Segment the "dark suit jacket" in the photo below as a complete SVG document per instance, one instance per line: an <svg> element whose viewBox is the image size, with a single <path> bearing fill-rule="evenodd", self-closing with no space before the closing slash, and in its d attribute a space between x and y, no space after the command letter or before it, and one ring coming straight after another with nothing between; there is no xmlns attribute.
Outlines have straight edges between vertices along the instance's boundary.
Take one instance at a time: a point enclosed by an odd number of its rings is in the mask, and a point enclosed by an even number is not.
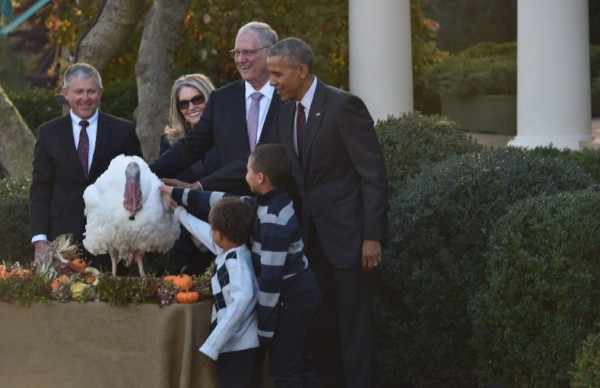
<svg viewBox="0 0 600 388"><path fill-rule="evenodd" d="M217 153L218 165L217 170L201 178L200 182L205 190L230 192L240 194L249 194L249 189L245 180L247 161L250 151L247 131L245 101L245 90L244 81L240 80L213 91L210 95L199 123L169 150L150 165L151 170L161 177L175 177L191 165L202 158L213 145ZM274 93L263 127L259 143L264 142L268 137L275 114L281 103L278 95Z"/></svg>
<svg viewBox="0 0 600 388"><path fill-rule="evenodd" d="M361 264L363 240L383 240L385 232L387 209L387 181L383 156L374 128L373 121L365 105L358 97L318 81L307 123L301 164L295 157L294 174L296 195L291 196L296 199L298 194L302 201L301 220L304 240L308 242L309 227L311 218L328 258L336 268L351 268ZM293 136L295 100L282 105L272 130L273 141L284 144L295 155Z"/></svg>
<svg viewBox="0 0 600 388"><path fill-rule="evenodd" d="M75 146L70 115L60 117L44 124L37 129L37 140L34 150L33 172L30 193L30 223L32 236L45 233L50 241L60 234L72 233L77 242L81 242L85 224L83 193L87 186L94 183L99 176L107 169L111 160L121 154L142 156L141 147L132 122L99 112L96 143L88 180L85 179Z"/></svg>
<svg viewBox="0 0 600 388"><path fill-rule="evenodd" d="M177 175L176 178L182 181L190 183L196 182L208 174L214 171L218 168L218 161L216 151L214 148L209 149L204 157L198 160ZM172 146L168 141L165 134L162 134L160 138L160 146L159 155L166 153Z"/></svg>

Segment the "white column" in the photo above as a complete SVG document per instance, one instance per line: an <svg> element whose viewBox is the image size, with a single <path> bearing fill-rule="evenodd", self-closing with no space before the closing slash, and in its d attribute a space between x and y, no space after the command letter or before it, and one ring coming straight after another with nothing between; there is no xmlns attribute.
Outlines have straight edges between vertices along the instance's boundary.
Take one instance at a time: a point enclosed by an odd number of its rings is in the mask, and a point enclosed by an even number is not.
<svg viewBox="0 0 600 388"><path fill-rule="evenodd" d="M518 0L518 26L517 135L510 145L529 147L552 145L560 149L580 149L583 142L591 140L591 113L588 18L588 0Z"/></svg>
<svg viewBox="0 0 600 388"><path fill-rule="evenodd" d="M349 81L350 91L363 99L375 121L379 119L386 119L388 115L397 115L413 111L412 58L411 48L410 0L349 0Z"/></svg>

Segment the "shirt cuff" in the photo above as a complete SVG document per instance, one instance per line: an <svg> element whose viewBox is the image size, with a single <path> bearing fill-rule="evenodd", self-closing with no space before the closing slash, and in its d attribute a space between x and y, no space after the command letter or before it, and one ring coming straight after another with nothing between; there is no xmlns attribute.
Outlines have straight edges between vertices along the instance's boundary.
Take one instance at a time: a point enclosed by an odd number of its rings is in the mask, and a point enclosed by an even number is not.
<svg viewBox="0 0 600 388"><path fill-rule="evenodd" d="M43 234L39 234L34 236L33 237L31 241L33 243L34 243L38 241L47 241L47 235Z"/></svg>

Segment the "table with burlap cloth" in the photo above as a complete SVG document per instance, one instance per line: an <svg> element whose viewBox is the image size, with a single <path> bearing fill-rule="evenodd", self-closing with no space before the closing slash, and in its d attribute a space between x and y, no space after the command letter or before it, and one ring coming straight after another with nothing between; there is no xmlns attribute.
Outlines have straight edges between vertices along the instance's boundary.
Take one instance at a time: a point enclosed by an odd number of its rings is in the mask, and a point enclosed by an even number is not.
<svg viewBox="0 0 600 388"><path fill-rule="evenodd" d="M0 387L6 388L49 387L184 387L199 387L206 388L219 387L215 364L197 351L209 333L211 301L204 301L192 305L176 304L162 307L152 304L132 305L121 307L112 307L100 302L35 304L29 307L0 302Z"/></svg>

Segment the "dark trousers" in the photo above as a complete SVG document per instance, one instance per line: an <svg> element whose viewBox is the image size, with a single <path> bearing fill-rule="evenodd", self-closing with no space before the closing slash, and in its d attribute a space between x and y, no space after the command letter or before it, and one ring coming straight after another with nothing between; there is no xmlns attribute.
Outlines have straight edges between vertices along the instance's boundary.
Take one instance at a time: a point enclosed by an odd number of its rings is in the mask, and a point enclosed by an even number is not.
<svg viewBox="0 0 600 388"><path fill-rule="evenodd" d="M262 357L260 357L260 348L253 348L245 350L221 353L218 359L217 364L221 381L222 388L259 388L261 384L261 365Z"/></svg>
<svg viewBox="0 0 600 388"><path fill-rule="evenodd" d="M175 243L171 253L173 264L173 273L179 274L184 267L186 268L183 272L189 275L202 275L215 257L213 253L207 250L203 251L199 250L194 244L188 231L182 226L180 236Z"/></svg>
<svg viewBox="0 0 600 388"><path fill-rule="evenodd" d="M374 275L364 275L360 266L347 269L335 268L327 258L314 228L312 228L307 247L307 255L321 289L323 301L317 320L315 336L315 366L323 387L328 388L348 387L367 388L373 386L374 366Z"/></svg>
<svg viewBox="0 0 600 388"><path fill-rule="evenodd" d="M274 337L269 349L270 353L270 373L276 388L311 387L320 387L319 380L314 368L313 357L313 338L317 314L321 301L321 294L313 272L309 270L291 278L292 284L283 291L279 302L277 326ZM307 282L312 285L307 289ZM298 292L298 288L303 288Z"/></svg>

